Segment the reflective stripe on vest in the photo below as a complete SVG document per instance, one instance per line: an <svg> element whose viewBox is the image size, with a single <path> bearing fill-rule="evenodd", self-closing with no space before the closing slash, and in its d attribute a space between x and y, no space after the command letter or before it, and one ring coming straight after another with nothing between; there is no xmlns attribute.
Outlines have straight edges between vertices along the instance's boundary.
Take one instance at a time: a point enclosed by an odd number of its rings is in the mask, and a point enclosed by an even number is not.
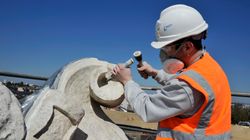
<svg viewBox="0 0 250 140"><path fill-rule="evenodd" d="M185 133L179 131L171 130L167 128L160 128L158 131L157 137L156 140L230 140L231 136L231 133L229 132L224 133L219 135L215 135L205 136L204 131L199 129L196 129L195 134L191 134Z"/></svg>
<svg viewBox="0 0 250 140"><path fill-rule="evenodd" d="M185 75L191 78L197 83L205 90L208 95L208 100L207 104L202 112L199 122L194 132L194 134L173 130L166 128L159 128L158 131L156 140L165 140L166 138L170 139L183 140L194 140L192 139L199 140L225 140L230 139L231 136L230 131L226 132L222 134L216 135L212 135L206 136L205 133L205 129L208 125L212 114L214 103L215 97L214 93L212 89L208 83L200 74L193 70L189 70L179 74L181 75L178 76Z"/></svg>
<svg viewBox="0 0 250 140"><path fill-rule="evenodd" d="M201 85L208 94L209 98L209 100L206 107L205 108L202 114L198 125L197 128L205 128L207 127L210 120L210 118L211 116L214 103L214 94L211 87L210 86L207 82L201 75L196 72L192 70L188 70L190 71L183 72L183 75L187 75L188 76Z"/></svg>

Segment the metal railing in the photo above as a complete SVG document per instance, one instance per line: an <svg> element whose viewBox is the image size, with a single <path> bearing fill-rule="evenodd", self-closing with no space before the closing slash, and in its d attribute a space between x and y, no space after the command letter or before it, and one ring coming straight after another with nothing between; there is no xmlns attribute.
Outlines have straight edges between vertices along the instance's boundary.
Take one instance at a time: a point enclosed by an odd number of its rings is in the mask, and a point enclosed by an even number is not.
<svg viewBox="0 0 250 140"><path fill-rule="evenodd" d="M0 76L5 76L10 77L21 78L30 79L37 80L41 80L45 81L49 79L47 77L37 76L27 74L23 74L10 72L6 72L0 71ZM239 97L250 97L250 91L249 93L247 92L232 92L232 94L231 92L232 96ZM160 87L154 86L141 86L142 90L160 90Z"/></svg>
<svg viewBox="0 0 250 140"><path fill-rule="evenodd" d="M156 133L156 131L152 129L143 128L134 126L127 125L121 124L117 124L118 126L124 130L133 131L141 132L155 135Z"/></svg>
<svg viewBox="0 0 250 140"><path fill-rule="evenodd" d="M14 73L10 72L6 72L0 71L0 76L5 76L10 77L21 78L30 79L37 80L41 80L45 81L49 79L47 77L35 76L26 74Z"/></svg>

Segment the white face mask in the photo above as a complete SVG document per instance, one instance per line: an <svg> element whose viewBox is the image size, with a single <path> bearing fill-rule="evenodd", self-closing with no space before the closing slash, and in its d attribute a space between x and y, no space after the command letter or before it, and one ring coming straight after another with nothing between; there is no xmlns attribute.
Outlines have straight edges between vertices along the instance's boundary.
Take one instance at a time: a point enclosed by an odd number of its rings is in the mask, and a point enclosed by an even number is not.
<svg viewBox="0 0 250 140"><path fill-rule="evenodd" d="M163 70L167 73L172 74L176 74L176 73L184 68L184 63L178 59L176 58L172 58L166 54L163 50L160 50L160 59L163 65Z"/></svg>
<svg viewBox="0 0 250 140"><path fill-rule="evenodd" d="M164 63L163 64L163 70L167 73L171 74L175 74L184 68L184 63L181 61L175 58L169 58L171 59L166 59Z"/></svg>

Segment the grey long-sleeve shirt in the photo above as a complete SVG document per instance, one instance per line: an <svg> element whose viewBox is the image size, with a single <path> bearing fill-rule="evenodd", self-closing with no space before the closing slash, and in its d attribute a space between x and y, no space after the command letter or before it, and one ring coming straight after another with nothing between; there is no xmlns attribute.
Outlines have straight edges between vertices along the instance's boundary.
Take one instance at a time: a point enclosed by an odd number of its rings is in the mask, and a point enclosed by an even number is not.
<svg viewBox="0 0 250 140"><path fill-rule="evenodd" d="M203 103L204 99L203 95L194 89L185 82L178 79L169 79L174 75L170 75L161 70L160 70L155 78L156 81L163 85L161 90L157 90L154 94L149 94L143 91L137 83L131 80L125 84L125 97L131 106L135 113L136 113L146 122L157 122L171 117L181 115L179 116L186 117L190 116L198 110Z"/></svg>

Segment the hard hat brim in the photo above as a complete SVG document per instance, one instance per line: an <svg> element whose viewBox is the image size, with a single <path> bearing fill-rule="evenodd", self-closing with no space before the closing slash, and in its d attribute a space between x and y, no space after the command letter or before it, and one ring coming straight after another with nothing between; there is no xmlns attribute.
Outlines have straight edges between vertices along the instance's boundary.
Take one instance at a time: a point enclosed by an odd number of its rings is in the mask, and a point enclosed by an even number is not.
<svg viewBox="0 0 250 140"><path fill-rule="evenodd" d="M162 48L167 45L172 43L173 42L175 41L173 40L169 41L155 41L151 42L151 46L156 49L158 49Z"/></svg>
<svg viewBox="0 0 250 140"><path fill-rule="evenodd" d="M181 35L180 36L173 39L171 39L167 41L155 41L151 42L151 46L156 49L159 49L176 41L187 37L197 35L208 29L208 25L205 21L204 23L192 31L190 31Z"/></svg>

